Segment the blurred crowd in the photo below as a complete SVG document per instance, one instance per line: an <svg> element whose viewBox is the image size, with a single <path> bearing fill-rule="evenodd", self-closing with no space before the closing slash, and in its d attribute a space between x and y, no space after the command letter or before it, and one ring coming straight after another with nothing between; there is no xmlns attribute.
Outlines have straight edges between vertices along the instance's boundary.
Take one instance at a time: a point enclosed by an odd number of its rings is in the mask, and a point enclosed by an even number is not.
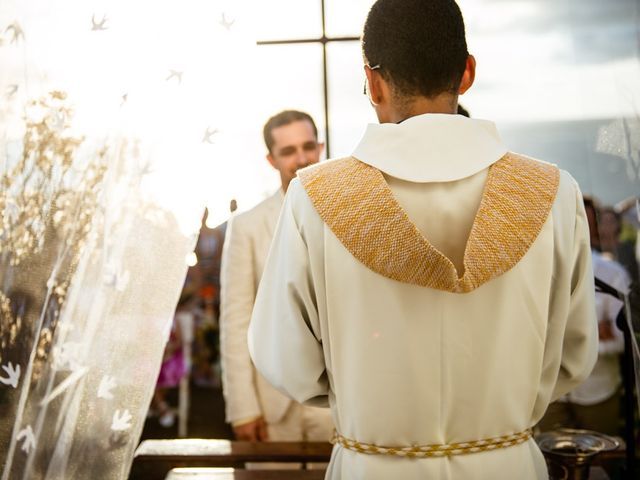
<svg viewBox="0 0 640 480"><path fill-rule="evenodd" d="M564 427L592 430L611 435L620 435L624 424L622 404L623 384L621 357L625 347L623 334L616 321L623 306L622 302L608 294L597 292L596 297L596 308L599 338L598 359L590 376L574 390L549 406L548 410L538 426L539 430L552 430ZM639 227L636 199L624 201L615 206L602 206L594 199L585 196L584 204L589 226L593 270L596 278L625 294L635 293L632 301L638 301L639 273L638 267L639 251L638 235Z"/></svg>
<svg viewBox="0 0 640 480"><path fill-rule="evenodd" d="M226 222L214 228L207 227L207 212L205 211L199 236L195 250L196 263L189 268L166 346L163 361L148 417L157 417L160 425L167 428L175 425L176 415L176 406L171 404L166 395L173 389L177 389L183 379L200 387L220 389L221 385L219 342L220 288L220 269L222 249L226 230ZM232 202L231 211L235 211L235 202Z"/></svg>

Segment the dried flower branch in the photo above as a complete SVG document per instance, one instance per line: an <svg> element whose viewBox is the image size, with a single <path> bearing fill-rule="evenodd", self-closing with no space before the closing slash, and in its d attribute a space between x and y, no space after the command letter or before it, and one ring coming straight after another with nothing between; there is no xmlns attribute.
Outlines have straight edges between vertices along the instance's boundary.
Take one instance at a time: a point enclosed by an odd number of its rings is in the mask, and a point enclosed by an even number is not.
<svg viewBox="0 0 640 480"><path fill-rule="evenodd" d="M67 96L64 92L52 91L47 96L30 102L24 119L25 127L20 154L13 162L7 161L6 171L0 173L0 327L0 358L21 339L25 345L37 343L37 364L43 363L50 352L58 317L98 209L100 188L107 168L107 149L103 148L91 155L81 154L84 138L72 135L71 126L73 111L67 103ZM12 301L16 295L32 299L26 315L30 317L27 321L17 314ZM41 369L34 364L34 379ZM33 279L45 279L40 285Z"/></svg>

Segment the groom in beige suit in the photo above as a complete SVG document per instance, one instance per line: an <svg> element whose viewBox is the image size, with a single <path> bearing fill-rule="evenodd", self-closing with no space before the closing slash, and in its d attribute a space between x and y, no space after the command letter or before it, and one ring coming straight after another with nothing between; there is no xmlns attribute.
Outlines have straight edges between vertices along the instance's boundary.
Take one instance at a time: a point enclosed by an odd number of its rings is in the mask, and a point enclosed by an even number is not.
<svg viewBox="0 0 640 480"><path fill-rule="evenodd" d="M271 196L250 210L231 219L224 246L221 270L221 346L222 372L227 421L231 423L237 439L251 441L276 441L329 440L333 428L329 410L303 406L293 401L276 390L255 371L249 356L247 344L247 332L255 298L286 190L299 169L318 162L324 146L317 139L317 129L311 117L303 112L289 110L279 113L268 120L263 131L268 161L281 175L281 188Z"/></svg>

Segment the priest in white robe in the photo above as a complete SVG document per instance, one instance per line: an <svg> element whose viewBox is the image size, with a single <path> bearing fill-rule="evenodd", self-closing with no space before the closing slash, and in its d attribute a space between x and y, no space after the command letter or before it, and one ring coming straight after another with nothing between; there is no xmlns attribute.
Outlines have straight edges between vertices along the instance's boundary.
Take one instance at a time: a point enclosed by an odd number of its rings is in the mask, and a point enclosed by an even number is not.
<svg viewBox="0 0 640 480"><path fill-rule="evenodd" d="M259 289L249 331L249 349L256 367L275 387L304 404L330 407L337 431L327 479L547 479L545 460L531 436L531 428L540 420L550 402L570 391L590 373L597 355L597 328L589 236L580 190L569 174L552 165L508 151L492 123L455 115L458 96L473 85L476 61L467 52L462 16L454 0L379 0L371 9L363 33L363 49L369 95L381 125L370 125L351 157L329 161L300 171L289 188Z"/></svg>

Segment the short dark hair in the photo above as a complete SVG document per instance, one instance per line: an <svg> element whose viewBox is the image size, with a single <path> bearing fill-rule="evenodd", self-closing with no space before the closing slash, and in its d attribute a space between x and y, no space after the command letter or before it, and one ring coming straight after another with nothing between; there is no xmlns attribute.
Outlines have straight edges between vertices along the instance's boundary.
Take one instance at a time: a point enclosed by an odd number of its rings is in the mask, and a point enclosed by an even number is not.
<svg viewBox="0 0 640 480"><path fill-rule="evenodd" d="M430 98L445 92L455 93L459 87L468 56L464 22L460 9L454 0L378 0L371 8L364 26L362 41L363 56L370 66L380 65L380 72L384 79L389 81L401 96L422 96Z"/></svg>
<svg viewBox="0 0 640 480"><path fill-rule="evenodd" d="M293 110L285 110L271 117L266 123L263 128L263 135L266 146L270 153L275 142L272 133L273 129L290 124L297 121L303 121L307 120L311 123L315 137L318 138L318 132L315 123L310 115L304 112Z"/></svg>

